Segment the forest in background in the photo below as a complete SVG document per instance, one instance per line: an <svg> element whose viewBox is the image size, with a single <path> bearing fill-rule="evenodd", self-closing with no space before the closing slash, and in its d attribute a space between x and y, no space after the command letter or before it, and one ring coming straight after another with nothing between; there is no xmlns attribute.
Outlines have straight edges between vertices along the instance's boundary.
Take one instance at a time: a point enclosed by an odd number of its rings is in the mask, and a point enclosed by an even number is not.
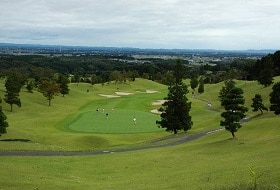
<svg viewBox="0 0 280 190"><path fill-rule="evenodd" d="M136 59L134 55L130 53L110 53L102 54L63 55L59 56L52 55L48 56L44 55L8 55L6 54L0 55L0 76L7 76L11 73L16 73L25 79L32 78L37 81L43 78L51 78L57 73L68 76L71 82L85 82L93 84L100 83L104 83L109 81L126 82L139 77L155 81L168 85L171 75L171 71L176 61L173 59L181 57L177 54L170 58L163 55L159 56L141 57ZM267 78L272 79L272 77L280 75L280 51L276 51L275 53L266 55L259 59L242 56L237 56L226 60L221 58L229 55L222 54L214 56L213 54L203 55L214 58L207 62L202 62L199 64L194 64L186 59L181 59L184 66L185 78L191 78L199 76L203 76L205 84L210 83L216 83L230 78L234 79L257 80L262 84L266 86L271 85ZM215 59L220 59L217 61L212 61Z"/></svg>

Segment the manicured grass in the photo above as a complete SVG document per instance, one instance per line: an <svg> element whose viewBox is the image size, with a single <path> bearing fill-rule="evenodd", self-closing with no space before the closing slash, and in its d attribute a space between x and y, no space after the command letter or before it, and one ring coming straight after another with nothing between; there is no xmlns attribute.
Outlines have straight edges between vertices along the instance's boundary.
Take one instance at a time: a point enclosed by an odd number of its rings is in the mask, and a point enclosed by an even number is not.
<svg viewBox="0 0 280 190"><path fill-rule="evenodd" d="M83 132L94 133L116 134L141 133L162 131L164 129L159 129L156 125L156 120L160 119L158 115L146 112L134 110L120 109L109 110L107 109L103 112L102 108L101 110L88 112L82 114L77 116L76 120L71 123L65 127L71 130ZM135 124L133 120L134 116L137 119Z"/></svg>

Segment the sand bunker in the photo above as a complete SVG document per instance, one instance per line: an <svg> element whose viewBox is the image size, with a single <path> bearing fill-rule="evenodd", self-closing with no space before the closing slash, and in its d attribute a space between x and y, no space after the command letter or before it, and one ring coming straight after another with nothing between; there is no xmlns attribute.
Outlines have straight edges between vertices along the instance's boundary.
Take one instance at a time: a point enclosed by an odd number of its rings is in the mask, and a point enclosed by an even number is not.
<svg viewBox="0 0 280 190"><path fill-rule="evenodd" d="M109 98L116 98L121 96L111 95L99 94L101 96Z"/></svg>
<svg viewBox="0 0 280 190"><path fill-rule="evenodd" d="M121 92L114 92L118 95L130 95L134 93Z"/></svg>
<svg viewBox="0 0 280 190"><path fill-rule="evenodd" d="M158 111L158 109L155 109L151 110L151 112L157 114L161 114L163 112Z"/></svg>
<svg viewBox="0 0 280 190"><path fill-rule="evenodd" d="M147 90L145 91L135 91L138 93L145 93L149 94L153 93L157 93L158 91L151 90Z"/></svg>
<svg viewBox="0 0 280 190"><path fill-rule="evenodd" d="M155 93L159 91L150 90L146 90L146 93Z"/></svg>
<svg viewBox="0 0 280 190"><path fill-rule="evenodd" d="M163 103L167 101L168 100L157 100L154 102L152 102L152 105L162 105ZM151 110L151 112L156 114L160 114L163 112L158 111L158 109L155 109Z"/></svg>
<svg viewBox="0 0 280 190"><path fill-rule="evenodd" d="M152 102L152 105L161 105L165 102L167 101L165 100L158 100L154 102Z"/></svg>

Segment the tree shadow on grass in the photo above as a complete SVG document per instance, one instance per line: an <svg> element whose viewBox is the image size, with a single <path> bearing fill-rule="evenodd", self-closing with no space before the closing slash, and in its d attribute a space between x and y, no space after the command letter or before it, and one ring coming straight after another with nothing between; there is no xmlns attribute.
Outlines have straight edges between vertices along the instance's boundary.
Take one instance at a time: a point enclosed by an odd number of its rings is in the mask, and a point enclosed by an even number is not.
<svg viewBox="0 0 280 190"><path fill-rule="evenodd" d="M263 117L269 117L265 115L269 112L267 110L266 112L260 113L258 113L258 114L251 117L250 120L257 119L261 119Z"/></svg>
<svg viewBox="0 0 280 190"><path fill-rule="evenodd" d="M246 144L245 143L245 140L241 138L235 137L230 137L228 138L219 140L207 143L207 145L214 147L225 146L227 144L242 145Z"/></svg>
<svg viewBox="0 0 280 190"><path fill-rule="evenodd" d="M0 141L11 142L28 142L31 140L27 139L2 139L4 140L0 140Z"/></svg>

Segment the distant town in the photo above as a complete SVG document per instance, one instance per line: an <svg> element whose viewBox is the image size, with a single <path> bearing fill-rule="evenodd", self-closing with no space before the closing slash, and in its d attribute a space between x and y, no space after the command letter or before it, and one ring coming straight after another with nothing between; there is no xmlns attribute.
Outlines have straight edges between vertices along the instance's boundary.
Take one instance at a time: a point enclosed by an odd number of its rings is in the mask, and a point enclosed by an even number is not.
<svg viewBox="0 0 280 190"><path fill-rule="evenodd" d="M225 50L203 49L145 49L125 47L98 47L76 46L45 45L20 44L4 43L0 43L0 55L40 55L52 57L65 56L76 56L99 55L104 55L113 57L117 55L119 57L124 55L124 59L120 59L117 61L130 62L142 62L144 59L146 63L148 59L162 59L166 60L175 59L181 59L186 61L190 64L195 65L223 62L230 62L235 59L239 58L246 59L259 59L264 56L270 53L274 53L276 50L269 49L259 50Z"/></svg>

